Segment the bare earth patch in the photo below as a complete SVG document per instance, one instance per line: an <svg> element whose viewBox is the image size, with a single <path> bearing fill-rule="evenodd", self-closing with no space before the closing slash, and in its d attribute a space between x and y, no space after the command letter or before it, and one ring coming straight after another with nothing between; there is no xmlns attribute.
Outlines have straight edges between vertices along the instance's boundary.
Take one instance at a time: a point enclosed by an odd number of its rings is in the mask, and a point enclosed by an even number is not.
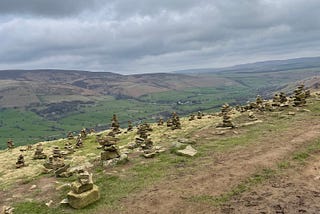
<svg viewBox="0 0 320 214"><path fill-rule="evenodd" d="M320 188L319 184L320 180L320 157L314 157L313 160L310 160L306 167L301 167L298 171L292 170L285 174L277 178L270 180L263 185L259 186L253 190L242 195L234 199L226 206L222 208L219 212L224 213L320 213Z"/></svg>
<svg viewBox="0 0 320 214"><path fill-rule="evenodd" d="M205 164L201 163L196 167L191 168L189 173L179 173L179 171L168 179L130 197L123 200L121 206L125 208L124 213L212 213L219 212L216 207L209 203L195 202L188 200L193 197L204 196L217 197L228 191L245 179L260 169L271 167L296 151L302 148L309 142L320 137L320 124L316 121L309 121L308 129L301 129L301 126L308 125L301 122L297 125L293 126L290 130L282 132L279 136L266 136L259 140L259 142L250 144L244 147L236 148L227 153L215 154L205 160Z"/></svg>

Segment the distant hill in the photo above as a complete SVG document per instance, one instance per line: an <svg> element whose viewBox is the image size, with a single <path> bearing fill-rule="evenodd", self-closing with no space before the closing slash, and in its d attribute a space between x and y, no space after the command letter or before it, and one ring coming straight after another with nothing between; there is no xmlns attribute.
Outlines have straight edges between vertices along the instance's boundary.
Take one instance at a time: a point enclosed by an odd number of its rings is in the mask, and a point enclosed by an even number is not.
<svg viewBox="0 0 320 214"><path fill-rule="evenodd" d="M227 80L223 78L211 77L203 77L180 74L161 73L153 74L127 75L123 75L107 72L95 72L71 70L56 70L45 69L41 70L0 70L0 107L24 107L32 105L78 100L85 101L95 100L100 96L109 95L117 97L138 97L145 94L174 90L180 90L189 87L203 87L223 85Z"/></svg>
<svg viewBox="0 0 320 214"><path fill-rule="evenodd" d="M265 98L271 98L275 92L283 91L288 93L300 83L305 83L307 87L318 88L320 84L319 78L320 74L320 67L317 67L319 58L308 58L283 61L277 61L256 63L231 67L218 70L202 69L184 73L165 73L124 75L107 72L94 72L74 70L56 70L52 69L30 70L0 70L0 126L1 130L0 143L0 150L6 147L5 142L9 139L13 139L16 145L25 145L44 140L50 140L63 137L70 131L77 132L83 128L93 128L97 130L104 130L110 126L110 120L113 114L117 114L122 127L126 126L129 119L135 124L145 121L154 121L160 118L166 119L172 112L176 112L183 116L198 111L211 112L219 109L224 102L233 105L241 104L248 101L249 97L254 97L258 94Z"/></svg>
<svg viewBox="0 0 320 214"><path fill-rule="evenodd" d="M228 67L218 68L208 68L194 69L175 71L172 73L183 74L189 74L202 73L200 74L209 73L221 73L225 72L244 73L248 73L255 72L253 73L262 72L287 71L290 70L310 68L320 68L320 57L306 57L304 58L299 58L283 60L276 60L266 61L251 63L237 65Z"/></svg>

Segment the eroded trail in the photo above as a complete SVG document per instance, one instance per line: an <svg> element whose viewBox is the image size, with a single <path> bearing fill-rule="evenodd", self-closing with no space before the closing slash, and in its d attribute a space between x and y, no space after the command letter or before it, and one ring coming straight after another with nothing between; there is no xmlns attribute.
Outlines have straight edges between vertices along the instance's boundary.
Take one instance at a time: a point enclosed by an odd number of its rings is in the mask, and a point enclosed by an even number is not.
<svg viewBox="0 0 320 214"><path fill-rule="evenodd" d="M234 199L227 205L221 208L218 212L225 213L292 213L320 213L320 162L319 151L314 158L313 156L306 165L302 167L297 171L294 169L290 170L286 173L280 176L270 180L262 185L257 186L254 190L247 192L240 196Z"/></svg>
<svg viewBox="0 0 320 214"><path fill-rule="evenodd" d="M258 139L256 143L251 143L244 146L235 148L228 152L218 154L214 154L210 157L203 158L199 167L195 166L189 173L177 173L166 180L123 200L121 206L125 209L122 213L209 213L216 212L217 209L205 203L194 202L188 199L193 197L204 196L215 197L231 190L236 185L254 173L264 168L275 166L276 163L291 155L296 151L303 148L310 142L320 137L320 121L312 120L307 124L300 122L289 129L276 136L265 136ZM301 129L301 126L309 126Z"/></svg>

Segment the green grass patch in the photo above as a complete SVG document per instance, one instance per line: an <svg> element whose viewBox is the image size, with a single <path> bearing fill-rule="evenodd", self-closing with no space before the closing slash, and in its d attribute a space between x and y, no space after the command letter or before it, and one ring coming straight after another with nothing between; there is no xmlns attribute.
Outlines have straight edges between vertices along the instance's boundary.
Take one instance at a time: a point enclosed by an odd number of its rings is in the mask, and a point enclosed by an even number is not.
<svg viewBox="0 0 320 214"><path fill-rule="evenodd" d="M52 208L48 209L48 207L44 204L46 203L32 202L18 202L20 203L16 203L12 206L15 208L14 213L17 214L53 214L62 213L61 210L60 210L56 208Z"/></svg>

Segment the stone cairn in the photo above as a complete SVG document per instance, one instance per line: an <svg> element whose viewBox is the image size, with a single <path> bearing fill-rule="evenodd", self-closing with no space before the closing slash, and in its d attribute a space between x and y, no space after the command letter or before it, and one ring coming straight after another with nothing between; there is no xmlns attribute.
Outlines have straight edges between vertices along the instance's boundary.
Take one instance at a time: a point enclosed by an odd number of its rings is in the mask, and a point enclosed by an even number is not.
<svg viewBox="0 0 320 214"><path fill-rule="evenodd" d="M280 95L277 93L275 93L272 101L272 106L277 107L279 107L281 103L280 100Z"/></svg>
<svg viewBox="0 0 320 214"><path fill-rule="evenodd" d="M43 151L43 146L40 142L39 144L37 144L35 153L34 154L33 159L46 159L47 157L47 156Z"/></svg>
<svg viewBox="0 0 320 214"><path fill-rule="evenodd" d="M83 147L83 141L81 135L82 134L79 134L76 140L76 145L75 146L76 148L80 148Z"/></svg>
<svg viewBox="0 0 320 214"><path fill-rule="evenodd" d="M76 209L80 209L85 207L100 199L100 194L98 186L94 185L93 183L92 174L87 171L81 170L79 170L77 180L72 183L71 186L71 190L67 195L68 202L70 206Z"/></svg>
<svg viewBox="0 0 320 214"><path fill-rule="evenodd" d="M293 105L297 107L300 107L306 104L306 95L304 87L304 85L302 84L298 86L294 91L294 101L293 99L294 104Z"/></svg>
<svg viewBox="0 0 320 214"><path fill-rule="evenodd" d="M133 130L133 126L131 121L129 120L128 122L128 126L127 131L132 131Z"/></svg>
<svg viewBox="0 0 320 214"><path fill-rule="evenodd" d="M150 134L147 132L153 131L153 130L149 124L145 123L140 125L139 125L137 133L140 136L136 138L135 143L135 144L131 146L131 149L139 147L143 150L143 156L147 158L154 157L155 153L156 154L154 150L153 152L153 142L149 136Z"/></svg>
<svg viewBox="0 0 320 214"><path fill-rule="evenodd" d="M13 149L14 147L14 143L12 139L9 139L7 142L7 148L9 149Z"/></svg>
<svg viewBox="0 0 320 214"><path fill-rule="evenodd" d="M172 115L172 124L171 129L173 130L177 129L181 129L181 126L180 119L176 112L173 112Z"/></svg>
<svg viewBox="0 0 320 214"><path fill-rule="evenodd" d="M67 137L68 140L70 140L74 139L73 133L72 132L68 132Z"/></svg>
<svg viewBox="0 0 320 214"><path fill-rule="evenodd" d="M167 126L168 127L172 127L173 123L172 120L172 118L168 118L166 122Z"/></svg>
<svg viewBox="0 0 320 214"><path fill-rule="evenodd" d="M102 164L103 162L111 159L118 158L120 157L120 153L118 148L117 148L116 144L118 140L117 138L110 136L105 136L105 137L98 139L98 143L100 144L103 151L101 153L101 160Z"/></svg>
<svg viewBox="0 0 320 214"><path fill-rule="evenodd" d="M281 105L282 104L286 104L288 100L286 94L284 92L280 92L279 96L280 100Z"/></svg>
<svg viewBox="0 0 320 214"><path fill-rule="evenodd" d="M135 144L136 142L135 147L138 147L145 143L148 138L149 134L147 133L154 130L150 127L150 125L146 123L143 124L140 124L138 127L137 134L140 136L136 138L135 142Z"/></svg>
<svg viewBox="0 0 320 214"><path fill-rule="evenodd" d="M24 157L21 153L18 157L16 164L16 168L20 168L26 166L25 164Z"/></svg>
<svg viewBox="0 0 320 214"><path fill-rule="evenodd" d="M111 125L112 131L113 132L116 134L117 134L121 133L120 128L120 127L116 114L113 114L112 121Z"/></svg>
<svg viewBox="0 0 320 214"><path fill-rule="evenodd" d="M263 102L264 102L261 96L259 95L257 95L255 105L256 103L256 109L260 111L263 111L264 110L264 106Z"/></svg>
<svg viewBox="0 0 320 214"><path fill-rule="evenodd" d="M187 120L191 121L195 120L195 115L193 114L191 114L189 119Z"/></svg>
<svg viewBox="0 0 320 214"><path fill-rule="evenodd" d="M221 114L223 118L222 124L220 124L216 127L229 128L233 128L235 127L230 116L231 109L229 105L230 104L224 104L221 108Z"/></svg>
<svg viewBox="0 0 320 214"><path fill-rule="evenodd" d="M255 116L255 115L251 110L248 110L248 114L249 120L250 120L254 121L259 119Z"/></svg>
<svg viewBox="0 0 320 214"><path fill-rule="evenodd" d="M74 149L72 143L70 142L66 142L64 148L67 152L66 155L74 153Z"/></svg>
<svg viewBox="0 0 320 214"><path fill-rule="evenodd" d="M84 139L87 137L87 133L85 128L83 128L80 132L80 136L83 140Z"/></svg>
<svg viewBox="0 0 320 214"><path fill-rule="evenodd" d="M311 91L309 90L305 90L305 97L307 98L311 97Z"/></svg>
<svg viewBox="0 0 320 214"><path fill-rule="evenodd" d="M159 126L163 126L164 122L162 118L160 118L157 125Z"/></svg>
<svg viewBox="0 0 320 214"><path fill-rule="evenodd" d="M57 146L53 148L53 153L44 164L43 164L45 168L51 171L52 170L53 170L56 177L69 177L73 174L72 173L68 171L70 164L65 164L64 161L63 155L60 149Z"/></svg>
<svg viewBox="0 0 320 214"><path fill-rule="evenodd" d="M202 116L204 116L202 112L200 111L198 111L197 114L197 119L202 119Z"/></svg>

